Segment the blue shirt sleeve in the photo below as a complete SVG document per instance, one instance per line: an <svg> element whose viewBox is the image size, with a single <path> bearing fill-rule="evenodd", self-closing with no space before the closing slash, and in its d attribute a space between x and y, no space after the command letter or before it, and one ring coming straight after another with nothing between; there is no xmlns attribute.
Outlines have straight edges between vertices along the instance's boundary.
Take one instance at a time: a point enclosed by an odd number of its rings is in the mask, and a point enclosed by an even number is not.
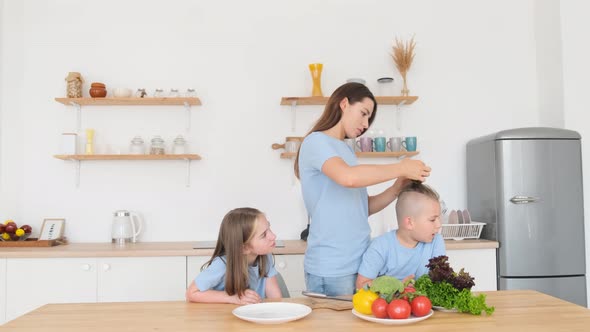
<svg viewBox="0 0 590 332"><path fill-rule="evenodd" d="M375 238L371 243L366 251L362 257L362 261L358 273L363 276L370 279L375 279L386 264L387 258L383 255L387 255L387 250L383 250L380 245L380 238Z"/></svg>
<svg viewBox="0 0 590 332"><path fill-rule="evenodd" d="M323 137L320 135L315 135L311 134L313 135L308 136L305 143L306 157L308 158L308 162L311 167L320 171L322 170L322 167L326 160L339 155L332 145Z"/></svg>
<svg viewBox="0 0 590 332"><path fill-rule="evenodd" d="M226 264L220 257L216 257L210 265L198 275L195 279L195 283L199 291L205 291L211 289L219 289L220 284L225 282ZM221 285L221 289L224 289L225 285Z"/></svg>

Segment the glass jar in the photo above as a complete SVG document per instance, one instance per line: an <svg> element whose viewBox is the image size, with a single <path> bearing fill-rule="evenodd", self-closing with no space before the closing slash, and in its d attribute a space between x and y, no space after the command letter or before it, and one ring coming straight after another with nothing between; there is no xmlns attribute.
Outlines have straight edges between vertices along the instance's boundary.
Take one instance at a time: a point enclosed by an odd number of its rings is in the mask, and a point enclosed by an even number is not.
<svg viewBox="0 0 590 332"><path fill-rule="evenodd" d="M138 155L145 154L145 146L144 141L140 136L136 136L131 140L129 152L133 155Z"/></svg>
<svg viewBox="0 0 590 332"><path fill-rule="evenodd" d="M394 96L394 79L390 77L382 77L377 80L378 84L378 95L381 96Z"/></svg>
<svg viewBox="0 0 590 332"><path fill-rule="evenodd" d="M191 88L187 89L186 93L186 97L191 98L192 98L196 97L196 93L195 89Z"/></svg>
<svg viewBox="0 0 590 332"><path fill-rule="evenodd" d="M159 98L164 97L164 93L163 89L156 89L154 93L154 98Z"/></svg>
<svg viewBox="0 0 590 332"><path fill-rule="evenodd" d="M171 98L175 98L179 97L179 93L178 89L171 89L170 92L169 97Z"/></svg>
<svg viewBox="0 0 590 332"><path fill-rule="evenodd" d="M186 141L182 135L178 135L174 140L173 149L173 154L186 154Z"/></svg>
<svg viewBox="0 0 590 332"><path fill-rule="evenodd" d="M151 140L150 154L157 155L161 155L165 154L165 149L164 140L159 136L154 136Z"/></svg>

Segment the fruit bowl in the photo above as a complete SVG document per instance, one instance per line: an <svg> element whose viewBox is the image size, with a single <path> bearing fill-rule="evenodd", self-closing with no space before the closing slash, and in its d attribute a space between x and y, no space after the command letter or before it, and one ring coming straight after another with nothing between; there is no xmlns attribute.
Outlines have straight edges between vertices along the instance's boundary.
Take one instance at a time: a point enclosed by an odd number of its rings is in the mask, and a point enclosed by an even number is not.
<svg viewBox="0 0 590 332"><path fill-rule="evenodd" d="M7 242L21 241L25 241L26 239L30 237L31 233L25 233L25 234L21 236L16 240L11 240L13 239L7 240L5 240L1 235L0 237L0 241Z"/></svg>

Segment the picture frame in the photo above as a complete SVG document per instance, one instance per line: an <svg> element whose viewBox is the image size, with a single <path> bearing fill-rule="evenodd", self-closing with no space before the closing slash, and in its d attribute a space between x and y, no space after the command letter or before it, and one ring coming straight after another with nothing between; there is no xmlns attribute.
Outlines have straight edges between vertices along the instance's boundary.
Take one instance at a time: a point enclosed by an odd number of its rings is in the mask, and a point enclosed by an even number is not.
<svg viewBox="0 0 590 332"><path fill-rule="evenodd" d="M63 237L65 225L65 219L47 218L43 220L43 222L39 236L39 240L55 240L60 239Z"/></svg>

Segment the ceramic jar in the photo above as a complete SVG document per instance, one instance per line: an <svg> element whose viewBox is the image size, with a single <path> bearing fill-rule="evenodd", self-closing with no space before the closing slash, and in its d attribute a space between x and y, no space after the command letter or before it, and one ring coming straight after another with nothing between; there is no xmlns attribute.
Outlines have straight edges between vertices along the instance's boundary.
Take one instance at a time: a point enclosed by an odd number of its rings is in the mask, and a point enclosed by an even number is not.
<svg viewBox="0 0 590 332"><path fill-rule="evenodd" d="M91 88L89 91L91 97L96 98L102 98L106 97L107 93L106 89L105 84L97 82L95 82L91 84Z"/></svg>

